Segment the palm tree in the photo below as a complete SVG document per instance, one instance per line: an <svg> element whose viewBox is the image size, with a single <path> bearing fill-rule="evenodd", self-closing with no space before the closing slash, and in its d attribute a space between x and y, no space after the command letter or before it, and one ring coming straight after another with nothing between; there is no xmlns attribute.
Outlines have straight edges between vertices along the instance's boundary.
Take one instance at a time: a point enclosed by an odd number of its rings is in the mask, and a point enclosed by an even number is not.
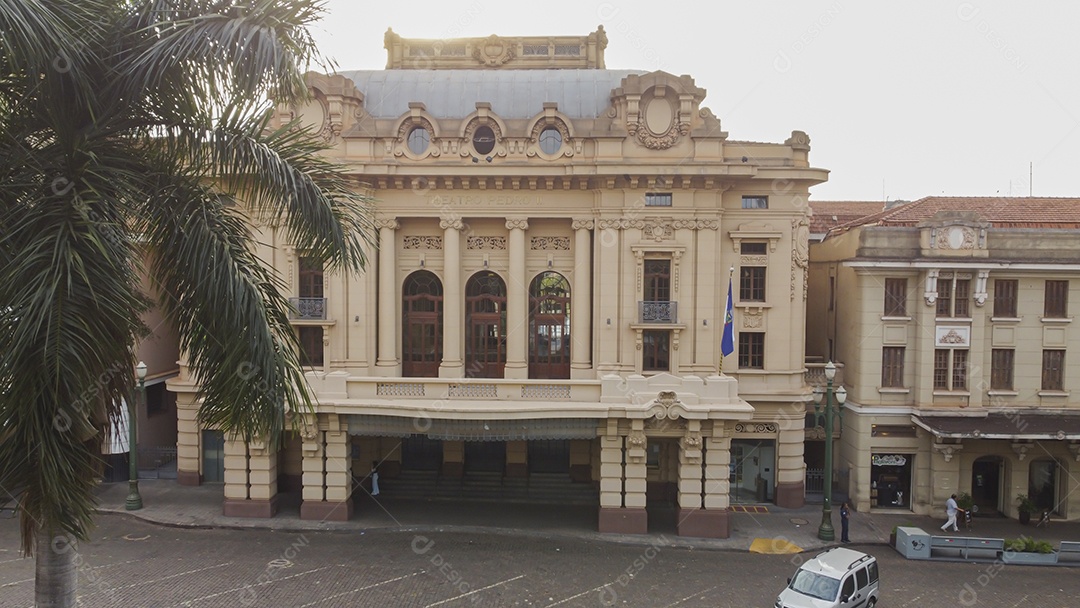
<svg viewBox="0 0 1080 608"><path fill-rule="evenodd" d="M23 552L37 559L36 600L39 606L73 606L76 598L76 542L87 537L94 513L93 487L102 432L119 417L118 405L134 384L132 347L145 331L138 317L149 305L160 305L177 325L190 368L202 384L201 420L237 437L276 440L286 423L285 410L310 411L312 401L305 384L280 279L255 256L248 217L283 228L292 242L332 270L357 271L364 266L363 248L370 235L367 200L353 191L339 168L323 160L321 139L294 124L271 129L271 103L292 104L305 100L304 70L322 62L307 28L322 14L321 0L0 0L0 329L0 491L18 500ZM152 277L159 297L155 303L138 288L141 271ZM259 375L241 383L235 374L241 365Z"/></svg>

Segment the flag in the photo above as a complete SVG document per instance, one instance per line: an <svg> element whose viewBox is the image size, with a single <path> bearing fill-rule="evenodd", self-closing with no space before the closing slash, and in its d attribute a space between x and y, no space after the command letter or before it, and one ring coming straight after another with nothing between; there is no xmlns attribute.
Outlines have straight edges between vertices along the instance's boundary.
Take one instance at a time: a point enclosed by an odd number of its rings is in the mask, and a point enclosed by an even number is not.
<svg viewBox="0 0 1080 608"><path fill-rule="evenodd" d="M733 302L732 289L732 279L729 274L729 286L721 345L722 356L727 356L733 353L735 349L734 344Z"/></svg>

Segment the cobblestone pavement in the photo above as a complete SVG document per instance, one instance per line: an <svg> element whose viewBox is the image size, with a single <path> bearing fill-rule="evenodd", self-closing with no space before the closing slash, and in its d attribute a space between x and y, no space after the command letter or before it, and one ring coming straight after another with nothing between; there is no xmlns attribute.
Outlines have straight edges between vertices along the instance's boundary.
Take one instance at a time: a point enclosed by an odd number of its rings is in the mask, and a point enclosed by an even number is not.
<svg viewBox="0 0 1080 608"><path fill-rule="evenodd" d="M446 607L480 606L567 607L629 606L654 607L731 607L770 606L799 561L809 555L785 556L666 547L662 538L653 546L629 546L588 539L529 537L485 533L382 531L354 532L179 529L148 524L123 515L101 515L91 541L79 548L80 605L88 608L122 606L184 607L246 606L263 607L309 606ZM1020 606L1032 602L1045 607L1074 607L1080 604L1080 576L1075 569L907 561L882 545L854 546L877 555L881 563L882 607ZM0 606L30 607L33 597L33 562L18 556L17 519L0 519Z"/></svg>

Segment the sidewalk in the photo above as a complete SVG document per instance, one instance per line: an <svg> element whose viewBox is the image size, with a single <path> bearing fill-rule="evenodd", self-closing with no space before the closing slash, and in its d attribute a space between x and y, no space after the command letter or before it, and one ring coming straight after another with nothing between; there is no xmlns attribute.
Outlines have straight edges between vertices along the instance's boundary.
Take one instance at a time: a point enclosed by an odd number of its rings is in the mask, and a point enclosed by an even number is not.
<svg viewBox="0 0 1080 608"><path fill-rule="evenodd" d="M686 538L675 535L675 509L650 507L650 535L603 535L596 531L597 507L437 500L423 501L364 496L356 498L353 518L347 522L304 521L299 518L299 496L284 495L277 515L270 519L224 517L222 513L222 485L180 486L173 480L140 480L139 485L144 507L137 511L125 511L128 483L101 484L96 491L100 512L126 514L148 522L177 527L244 529L268 529L280 531L401 532L420 531L495 532L528 537L560 537L630 544L671 546L715 550L748 551L752 542L757 538L785 540L809 552L838 544L817 539L817 529L821 519L821 504L811 504L798 509L785 509L770 505L767 513L732 513L732 537L725 539ZM850 535L854 545L887 544L893 526L917 526L934 535L945 520L907 513L852 513ZM1052 521L1048 527L1023 526L1011 518L975 518L972 530L947 534L999 538L1026 536L1055 543L1061 540L1080 541L1080 522ZM833 509L833 521L839 541L840 523L837 502Z"/></svg>

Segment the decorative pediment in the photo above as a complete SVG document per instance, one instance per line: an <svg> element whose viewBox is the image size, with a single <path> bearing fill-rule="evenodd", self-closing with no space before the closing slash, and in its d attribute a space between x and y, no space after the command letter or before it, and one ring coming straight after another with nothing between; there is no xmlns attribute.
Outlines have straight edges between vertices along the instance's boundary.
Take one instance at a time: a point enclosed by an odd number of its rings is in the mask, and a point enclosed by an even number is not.
<svg viewBox="0 0 1080 608"><path fill-rule="evenodd" d="M675 391L664 390L658 393L647 413L651 418L674 420L680 418L685 411Z"/></svg>
<svg viewBox="0 0 1080 608"><path fill-rule="evenodd" d="M784 233L769 224L755 222L740 224L738 229L730 232L728 237L732 239L733 248L735 252L741 252L741 244L743 240L754 241L768 241L770 252L775 252L778 244Z"/></svg>
<svg viewBox="0 0 1080 608"><path fill-rule="evenodd" d="M689 135L691 129L703 120L699 113L700 104L705 96L705 90L695 85L693 79L686 75L677 77L662 71L658 71L647 74L626 76L622 82L622 86L613 90L612 101L618 115L625 116L627 132L642 146L655 150L669 149L678 143L682 137Z"/></svg>

